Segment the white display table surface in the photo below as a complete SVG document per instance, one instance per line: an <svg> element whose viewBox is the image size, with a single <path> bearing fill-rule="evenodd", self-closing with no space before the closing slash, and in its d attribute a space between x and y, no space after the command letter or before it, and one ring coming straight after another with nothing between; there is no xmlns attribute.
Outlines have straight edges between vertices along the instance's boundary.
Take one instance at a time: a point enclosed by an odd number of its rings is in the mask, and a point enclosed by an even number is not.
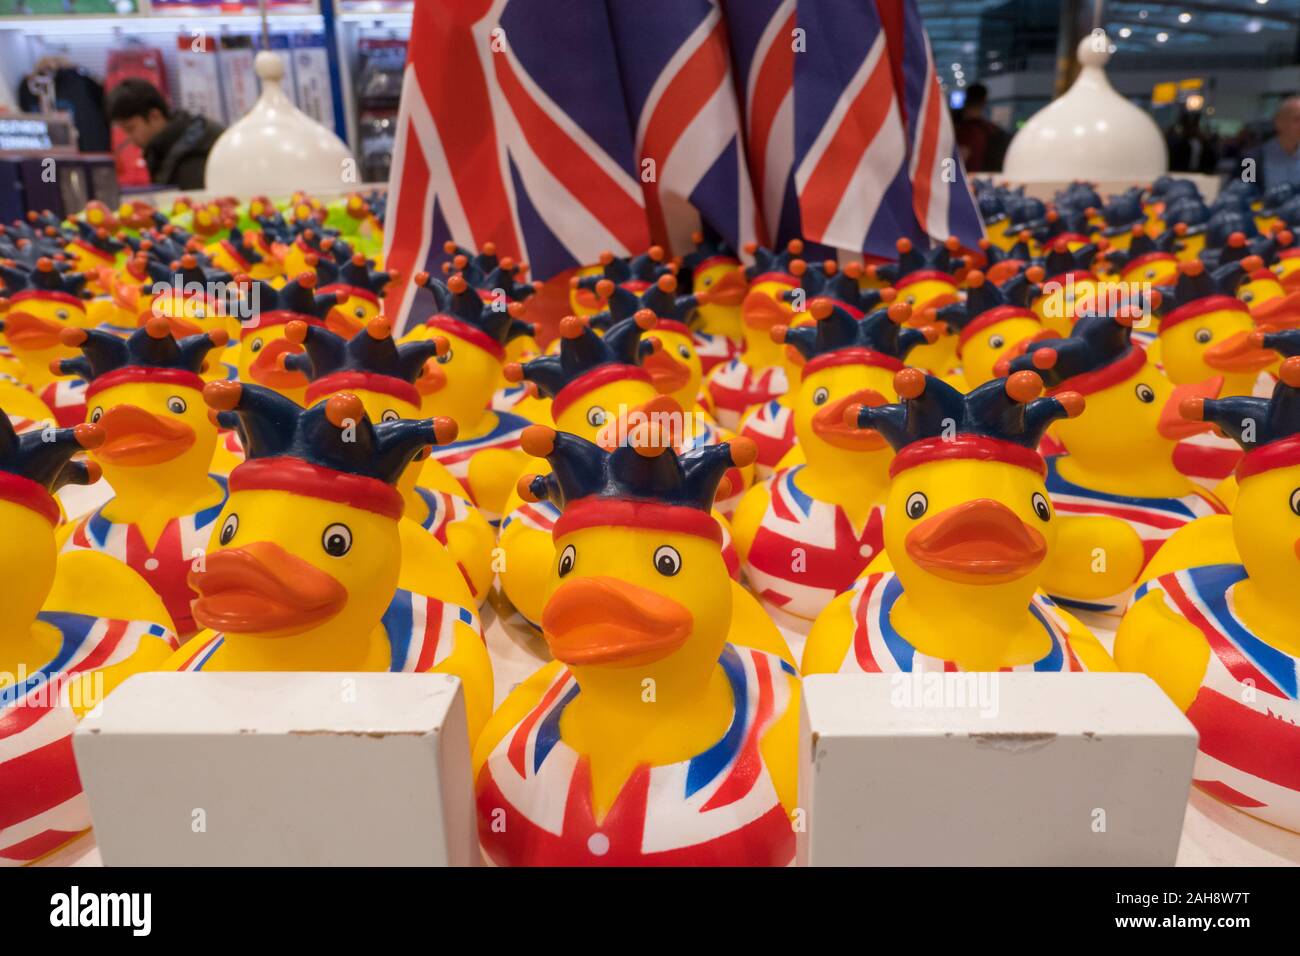
<svg viewBox="0 0 1300 956"><path fill-rule="evenodd" d="M1275 866L1300 865L1300 835L1262 823L1221 803L1193 788L1186 814L1177 861L1178 866ZM481 610L487 642L493 664L497 703L549 658L543 640L515 615L503 619L491 599ZM44 866L100 866L101 862L92 835L84 836L43 861ZM79 515L101 503L108 488L101 483L96 489L70 488L61 493L69 515ZM797 659L801 657L806 634L806 625L776 610L772 613ZM1095 616L1086 621L1109 651L1114 635L1113 624Z"/></svg>

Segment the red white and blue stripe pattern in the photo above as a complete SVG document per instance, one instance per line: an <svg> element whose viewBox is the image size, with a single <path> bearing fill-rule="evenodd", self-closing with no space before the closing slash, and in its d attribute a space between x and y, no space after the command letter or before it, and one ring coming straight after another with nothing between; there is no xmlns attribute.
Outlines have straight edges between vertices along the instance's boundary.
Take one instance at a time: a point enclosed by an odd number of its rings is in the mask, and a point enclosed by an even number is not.
<svg viewBox="0 0 1300 956"><path fill-rule="evenodd" d="M69 704L68 678L121 662L133 655L143 640L155 638L175 649L177 638L159 623L114 620L73 613L52 611L39 614L39 622L57 629L63 640L54 659L23 680L0 688L0 865L21 865L49 853L92 825L74 760L71 737L77 719Z"/></svg>
<svg viewBox="0 0 1300 956"><path fill-rule="evenodd" d="M745 160L741 121L732 72L726 24L716 0L608 0L607 5L624 96L635 131L635 151L643 172L651 161L654 175L640 176L652 240L680 253L692 249L691 235L705 220L736 249L759 238L761 230Z"/></svg>
<svg viewBox="0 0 1300 956"><path fill-rule="evenodd" d="M467 519L473 509L473 505L462 497L417 486L414 490L426 505L427 512L420 525L432 534L444 547L448 547L448 529L451 525ZM456 562L473 596L477 599L481 600L469 575L461 561Z"/></svg>
<svg viewBox="0 0 1300 956"><path fill-rule="evenodd" d="M748 552L744 572L753 591L768 602L798 617L814 619L838 593L849 588L869 563L883 548L883 507L873 507L863 528L855 528L846 511L837 505L812 498L798 487L797 476L804 466L797 466L777 472L769 482L770 500Z"/></svg>
<svg viewBox="0 0 1300 956"><path fill-rule="evenodd" d="M791 707L796 678L793 669L777 657L757 650L726 645L719 662L733 693L734 715L728 730L716 744L692 758L666 766L641 765L634 770L603 819L594 818L589 761L561 738L560 723L564 710L581 692L571 672L562 669L532 711L496 745L477 781L480 841L487 858L499 865L718 865L783 866L793 862L795 834L764 763L760 746L765 732ZM505 813L504 826L494 825L502 809Z"/></svg>
<svg viewBox="0 0 1300 956"><path fill-rule="evenodd" d="M1045 484L1055 511L1064 516L1080 515L1113 517L1128 524L1139 536L1144 552L1144 565L1175 531L1197 518L1226 512L1225 508L1212 495L1198 490L1181 497L1169 498L1116 495L1083 487L1067 480L1059 473L1059 457L1046 458L1048 473ZM1119 614L1128 604L1133 590L1128 589L1107 599L1083 601L1068 595L1052 595L1062 606L1104 613Z"/></svg>
<svg viewBox="0 0 1300 956"><path fill-rule="evenodd" d="M756 407L746 414L739 427L738 434L754 441L759 452L755 464L756 473L761 477L769 477L796 442L793 409L781 401L773 400Z"/></svg>
<svg viewBox="0 0 1300 956"><path fill-rule="evenodd" d="M381 619L390 646L391 656L389 671L421 673L433 669L453 654L457 638L456 625L460 624L470 627L482 638L481 624L475 611L434 598L398 589ZM225 635L213 633L196 646L178 670L185 671L199 671L205 669L225 641Z"/></svg>
<svg viewBox="0 0 1300 956"><path fill-rule="evenodd" d="M746 410L755 405L770 401L786 393L790 385L785 369L779 365L756 370L738 357L715 368L705 383L705 389L710 407L719 423L726 429L736 430Z"/></svg>
<svg viewBox="0 0 1300 956"><path fill-rule="evenodd" d="M713 335L697 331L692 333L693 346L701 362L702 373L705 377L716 367L736 357L741 352L741 345L724 335Z"/></svg>
<svg viewBox="0 0 1300 956"><path fill-rule="evenodd" d="M81 379L61 379L46 386L40 393L40 397L52 412L59 427L73 427L84 422L86 418L86 395L87 383Z"/></svg>
<svg viewBox="0 0 1300 956"><path fill-rule="evenodd" d="M1135 601L1157 592L1170 609L1199 629L1212 650L1201 686L1186 714L1201 735L1193 782L1215 797L1271 823L1294 830L1300 829L1300 701L1298 695L1300 660L1258 638L1238 615L1233 602L1233 588L1248 576L1241 565L1211 565L1168 574L1143 584L1134 595Z"/></svg>
<svg viewBox="0 0 1300 956"><path fill-rule="evenodd" d="M522 432L532 423L519 416L499 411L497 424L482 436L432 448L432 457L439 462L470 492L468 480L471 459L480 452L489 449L516 449L520 448ZM496 523L501 517L483 510L480 505L480 510L489 521Z"/></svg>
<svg viewBox="0 0 1300 956"><path fill-rule="evenodd" d="M211 479L220 486L223 494L220 501L197 513L171 518L152 548L148 545L140 528L132 524L113 522L104 515L105 509L111 508L112 500L78 521L63 545L63 551L94 550L118 559L142 576L162 599L181 636L189 636L198 629L191 612L191 603L196 596L188 584L187 577L193 561L205 553L211 539L215 523L225 505L228 495L227 478L211 474Z"/></svg>
<svg viewBox="0 0 1300 956"><path fill-rule="evenodd" d="M535 275L546 278L596 259L606 249L625 256L650 246L650 234L630 123L606 8L570 0L541 4L518 0L481 2L420 5L414 10L409 55L397 124L385 249L387 265L406 277L441 264L446 239L477 249L492 240L501 255L530 263ZM404 285L386 303L396 329L404 328L409 310L408 286Z"/></svg>
<svg viewBox="0 0 1300 956"><path fill-rule="evenodd" d="M903 594L902 584L894 573L873 573L853 584L850 606L854 629L851 649L840 664L839 673L954 672L961 670L955 662L920 653L893 625L890 614L899 597ZM1059 614L1054 603L1044 595L1034 595L1028 609L1049 640L1049 651L1037 661L998 669L1005 672L1016 671L1052 672L1085 670L1069 644L1069 627Z"/></svg>

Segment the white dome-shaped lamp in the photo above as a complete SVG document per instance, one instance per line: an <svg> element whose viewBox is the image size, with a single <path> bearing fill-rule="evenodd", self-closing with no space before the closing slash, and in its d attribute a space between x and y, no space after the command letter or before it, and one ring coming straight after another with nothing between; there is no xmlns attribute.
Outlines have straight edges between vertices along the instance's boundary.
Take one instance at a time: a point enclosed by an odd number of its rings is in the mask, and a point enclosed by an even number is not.
<svg viewBox="0 0 1300 956"><path fill-rule="evenodd" d="M220 136L209 153L205 171L205 189L212 193L245 197L256 195L287 196L298 190L321 195L345 191L354 180L355 160L351 151L334 133L299 110L283 91L284 63L277 54L264 50L255 56L254 68L261 81L261 94L253 108Z"/></svg>
<svg viewBox="0 0 1300 956"><path fill-rule="evenodd" d="M1033 115L1017 133L1006 152L1002 175L1007 180L1026 183L1083 180L1098 182L1134 181L1147 183L1168 171L1168 156L1164 137L1152 117L1119 94L1109 82L1104 68L1110 57L1110 40L1098 29L1081 41L1077 51L1082 70L1068 92Z"/></svg>

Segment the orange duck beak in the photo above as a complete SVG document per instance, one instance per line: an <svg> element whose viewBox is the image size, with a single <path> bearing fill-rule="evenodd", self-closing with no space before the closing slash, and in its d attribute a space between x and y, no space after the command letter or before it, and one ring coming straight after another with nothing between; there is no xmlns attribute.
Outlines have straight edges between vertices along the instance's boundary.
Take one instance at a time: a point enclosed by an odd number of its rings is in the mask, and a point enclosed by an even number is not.
<svg viewBox="0 0 1300 956"><path fill-rule="evenodd" d="M304 388L308 385L308 378L301 372L284 368L280 363L280 356L301 353L303 349L283 337L267 342L249 366L250 376L256 383L272 389L286 390Z"/></svg>
<svg viewBox="0 0 1300 956"><path fill-rule="evenodd" d="M1203 356L1207 365L1219 371L1234 373L1244 373L1262 371L1277 361L1277 353L1255 346L1252 341L1250 332L1242 331L1206 349Z"/></svg>
<svg viewBox="0 0 1300 956"><path fill-rule="evenodd" d="M1215 398L1220 394L1224 381L1223 376L1216 376L1203 382L1177 386L1161 412L1157 425L1157 431L1161 436L1174 441L1180 441L1193 435L1214 429L1213 423L1188 419L1179 411L1186 400Z"/></svg>
<svg viewBox="0 0 1300 956"><path fill-rule="evenodd" d="M300 632L332 618L345 606L348 597L346 588L336 579L271 542L255 542L243 547L216 551L207 556L204 570L191 570L186 582L199 595L193 605L194 618L200 625L220 632L282 634Z"/></svg>
<svg viewBox="0 0 1300 956"><path fill-rule="evenodd" d="M699 303L735 307L743 304L748 290L748 282L742 269L735 269L722 274L710 287L696 294L696 298Z"/></svg>
<svg viewBox="0 0 1300 956"><path fill-rule="evenodd" d="M350 339L363 329L363 323L354 317L348 315L339 308L330 309L325 320L326 329L346 339Z"/></svg>
<svg viewBox="0 0 1300 956"><path fill-rule="evenodd" d="M160 464L175 459L185 452L195 443L196 437L192 428L177 419L156 415L133 405L118 405L108 409L98 421L105 434L104 441L94 454L103 462L128 466L146 466Z"/></svg>
<svg viewBox="0 0 1300 956"><path fill-rule="evenodd" d="M761 291L753 290L746 295L741 303L743 323L750 328L761 331L769 330L777 325L791 325L795 313L786 305Z"/></svg>
<svg viewBox="0 0 1300 956"><path fill-rule="evenodd" d="M873 389L867 388L857 391L823 407L814 414L811 420L811 426L816 436L834 447L849 451L869 451L883 448L887 442L876 430L860 428L846 419L849 410L857 405L878 407L888 403L886 397Z"/></svg>
<svg viewBox="0 0 1300 956"><path fill-rule="evenodd" d="M554 658L570 665L625 665L649 663L666 657L684 645L693 630L693 616L687 608L662 594L612 577L591 577L578 579L561 585L554 593L544 609L542 620L543 632Z"/></svg>
<svg viewBox="0 0 1300 956"><path fill-rule="evenodd" d="M1250 310L1259 330L1273 332L1293 328L1300 326L1300 287L1294 291L1267 300L1256 305Z"/></svg>
<svg viewBox="0 0 1300 956"><path fill-rule="evenodd" d="M22 311L11 311L4 317L4 333L9 344L21 350L40 351L53 348L60 345L60 332L64 326L57 322Z"/></svg>
<svg viewBox="0 0 1300 956"><path fill-rule="evenodd" d="M650 376L656 390L664 394L670 394L686 386L690 378L690 369L685 363L677 361L665 348L658 348L643 359L642 366Z"/></svg>
<svg viewBox="0 0 1300 956"><path fill-rule="evenodd" d="M1029 526L1004 505L991 499L977 499L952 507L922 522L909 532L904 542L907 553L921 568L943 579L961 583L989 585L1012 581L1023 577L1041 564L1047 553L1046 540L1038 530Z"/></svg>

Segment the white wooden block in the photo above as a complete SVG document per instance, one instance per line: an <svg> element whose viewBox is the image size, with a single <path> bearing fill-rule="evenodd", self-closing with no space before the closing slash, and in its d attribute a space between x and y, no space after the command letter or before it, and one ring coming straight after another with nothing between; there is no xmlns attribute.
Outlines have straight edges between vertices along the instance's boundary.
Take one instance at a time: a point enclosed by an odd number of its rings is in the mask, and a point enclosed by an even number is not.
<svg viewBox="0 0 1300 956"><path fill-rule="evenodd" d="M74 736L74 748L104 865L475 865L478 858L465 710L460 681L448 675L369 673L152 673L133 676L104 700L101 715L87 715Z"/></svg>
<svg viewBox="0 0 1300 956"><path fill-rule="evenodd" d="M1177 854L1197 745L1196 729L1148 677L1136 674L1017 674L815 675L803 680L798 805L806 811L806 828L799 834L798 861L801 865L1173 865Z"/></svg>

